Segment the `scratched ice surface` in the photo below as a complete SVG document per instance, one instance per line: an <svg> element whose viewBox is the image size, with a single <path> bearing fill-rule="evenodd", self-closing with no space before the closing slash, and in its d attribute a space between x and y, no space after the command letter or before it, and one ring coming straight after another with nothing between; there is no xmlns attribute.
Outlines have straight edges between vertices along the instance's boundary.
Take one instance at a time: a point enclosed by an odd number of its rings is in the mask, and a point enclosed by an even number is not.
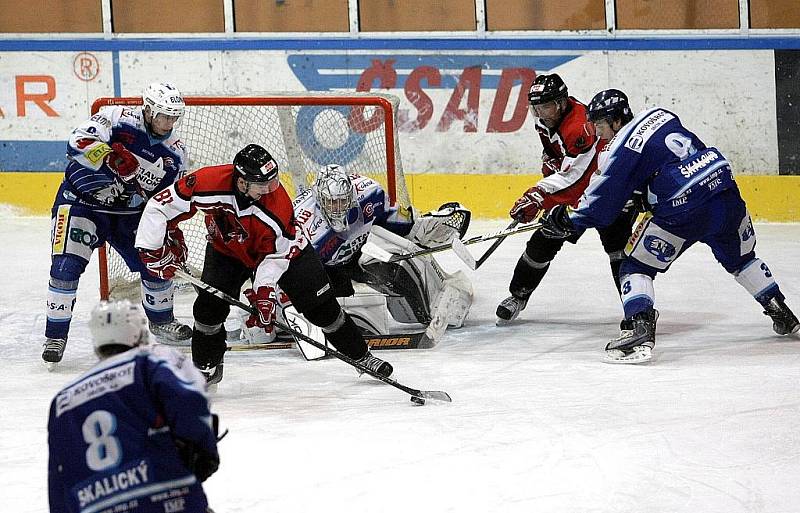
<svg viewBox="0 0 800 513"><path fill-rule="evenodd" d="M212 400L230 434L221 444L222 465L205 487L217 512L482 512L793 513L800 510L800 338L778 338L756 303L713 260L707 248L693 248L655 282L660 317L655 361L643 366L613 366L600 362L602 346L616 333L620 308L610 281L607 260L593 232L577 245L566 245L517 323L505 328L494 327L494 313L526 239L512 238L473 276L477 296L465 328L448 333L434 350L381 352L394 365L396 379L415 387L447 390L454 403L414 406L404 393L368 378L358 378L352 369L338 361L305 362L295 350L241 352L227 355L224 379ZM82 280L71 337L63 363L56 372L47 372L40 359L48 268L48 218L22 217L3 209L0 316L6 335L0 341L2 426L0 444L2 510L17 513L46 511L46 424L48 403L58 388L94 363L86 322L98 294L95 261ZM795 311L800 311L800 224L757 224L758 254L770 265ZM505 220L475 222L470 234L496 230ZM439 258L450 271L460 267L453 254Z"/></svg>

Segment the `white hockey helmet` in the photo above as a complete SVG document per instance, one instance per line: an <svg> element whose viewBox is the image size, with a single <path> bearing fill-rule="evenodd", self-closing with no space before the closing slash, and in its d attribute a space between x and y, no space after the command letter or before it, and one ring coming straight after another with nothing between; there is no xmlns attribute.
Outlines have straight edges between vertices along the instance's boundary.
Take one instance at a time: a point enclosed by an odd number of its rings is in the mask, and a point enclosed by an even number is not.
<svg viewBox="0 0 800 513"><path fill-rule="evenodd" d="M101 301L92 311L90 316L89 327L92 334L95 351L101 355L104 346L119 345L131 348L147 342L149 336L146 319L139 305L131 303L128 299L118 301Z"/></svg>
<svg viewBox="0 0 800 513"><path fill-rule="evenodd" d="M160 114L175 117L179 119L183 116L185 108L185 103L182 95L178 89L173 85L169 83L160 83L156 82L147 86L142 95L143 103L143 107L149 107L153 118Z"/></svg>
<svg viewBox="0 0 800 513"><path fill-rule="evenodd" d="M324 217L334 231L342 232L349 228L348 213L355 205L354 193L352 181L346 171L336 164L329 164L319 171L316 179L312 187L312 191Z"/></svg>

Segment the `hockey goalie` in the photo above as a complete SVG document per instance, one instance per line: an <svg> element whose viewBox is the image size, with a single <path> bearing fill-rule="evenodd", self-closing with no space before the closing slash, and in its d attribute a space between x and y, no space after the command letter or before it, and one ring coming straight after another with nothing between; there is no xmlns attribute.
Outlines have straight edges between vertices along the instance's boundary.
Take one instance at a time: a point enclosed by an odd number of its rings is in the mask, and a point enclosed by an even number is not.
<svg viewBox="0 0 800 513"><path fill-rule="evenodd" d="M348 173L339 165L328 165L319 171L314 184L295 199L293 204L296 220L320 256L339 301L365 335L390 335L423 330L431 345L443 335L447 327L462 327L473 300L473 287L464 272L448 273L429 255L394 263L380 262L360 253L367 240L392 253L408 253L426 247L448 243L466 234L471 215L469 210L455 202L445 204L436 211L420 215L413 209L390 205L388 196L379 183L367 177ZM275 291L284 310L291 311L290 305L281 299L280 291ZM299 328L296 321L288 323Z"/></svg>

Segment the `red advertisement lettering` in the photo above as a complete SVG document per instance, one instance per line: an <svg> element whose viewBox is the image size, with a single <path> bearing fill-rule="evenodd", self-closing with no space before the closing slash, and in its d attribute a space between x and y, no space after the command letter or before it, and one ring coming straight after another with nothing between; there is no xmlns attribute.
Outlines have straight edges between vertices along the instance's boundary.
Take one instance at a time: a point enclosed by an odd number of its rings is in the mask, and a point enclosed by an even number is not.
<svg viewBox="0 0 800 513"><path fill-rule="evenodd" d="M481 68L476 66L467 68L463 71L441 118L436 128L436 131L443 132L447 131L454 120L460 120L464 122L464 132L477 132L480 93L481 77ZM467 106L466 110L460 108L465 92L467 96Z"/></svg>
<svg viewBox="0 0 800 513"><path fill-rule="evenodd" d="M535 71L529 68L505 68L502 72L493 103L486 131L504 133L514 132L520 129L524 123L528 114L527 88L532 82L536 75ZM506 121L503 117L507 107L512 89L516 84L521 84L512 115L510 119Z"/></svg>
<svg viewBox="0 0 800 513"><path fill-rule="evenodd" d="M49 117L59 117L59 114L47 103L55 99L56 95L56 85L55 80L52 76L46 75L19 75L15 77L17 103L16 101L17 115L21 117L26 116L26 104L31 101L37 106ZM45 93L38 93L26 92L26 84L36 84L34 83L44 84L45 88Z"/></svg>
<svg viewBox="0 0 800 513"><path fill-rule="evenodd" d="M421 86L421 81L426 79L428 86L439 86L441 83L441 75L438 69L430 66L420 66L412 71L405 83L404 89L406 97L417 111L417 116L415 120L408 120L408 110L401 110L398 114L401 129L404 131L417 131L426 127L430 120L433 114L434 108L432 100L423 90Z"/></svg>
<svg viewBox="0 0 800 513"><path fill-rule="evenodd" d="M389 59L384 62L376 59L372 61L372 66L364 70L359 79L356 90L367 92L371 90L374 81L378 80L378 88L385 89L390 89L394 87L397 81L397 74L393 66L395 60ZM361 106L354 106L351 110L348 119L348 123L351 129L358 133L370 133L382 125L384 121L383 111L379 109L375 109L370 117L365 120L364 115L365 108Z"/></svg>

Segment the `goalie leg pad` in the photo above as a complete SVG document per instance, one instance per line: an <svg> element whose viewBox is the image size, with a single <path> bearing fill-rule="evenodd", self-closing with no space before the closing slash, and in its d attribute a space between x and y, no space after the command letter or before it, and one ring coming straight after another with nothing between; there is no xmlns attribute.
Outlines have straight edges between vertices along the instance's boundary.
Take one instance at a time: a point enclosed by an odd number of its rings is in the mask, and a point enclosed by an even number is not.
<svg viewBox="0 0 800 513"><path fill-rule="evenodd" d="M337 350L351 358L356 359L362 358L367 352L367 345L353 321L347 314L343 312L339 304L331 294L328 300L308 311L303 313L308 321L317 326L321 327L327 338Z"/></svg>
<svg viewBox="0 0 800 513"><path fill-rule="evenodd" d="M389 334L387 300L383 294L375 293L357 293L350 297L339 298L339 301L342 307L350 316L363 333L381 335Z"/></svg>
<svg viewBox="0 0 800 513"><path fill-rule="evenodd" d="M393 315L398 322L418 322L427 325L430 321L430 304L425 289L423 276L412 259L395 263L376 262L362 267L370 285L378 291L396 299L388 301L389 307Z"/></svg>

